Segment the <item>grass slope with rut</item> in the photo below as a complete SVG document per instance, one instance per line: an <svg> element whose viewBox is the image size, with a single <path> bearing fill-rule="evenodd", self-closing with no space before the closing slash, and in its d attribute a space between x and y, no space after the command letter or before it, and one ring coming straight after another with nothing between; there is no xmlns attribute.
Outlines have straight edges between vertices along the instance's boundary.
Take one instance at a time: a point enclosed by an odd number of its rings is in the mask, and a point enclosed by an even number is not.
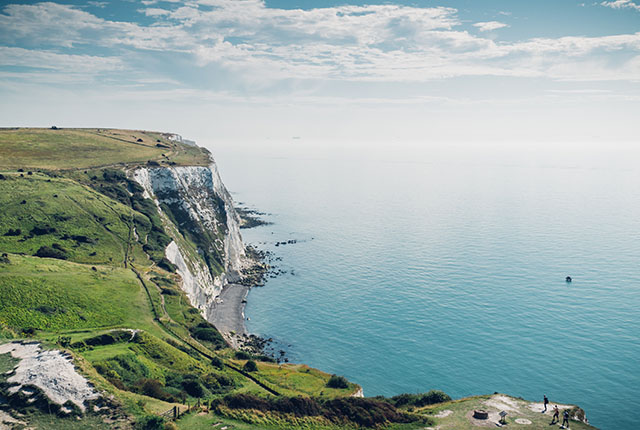
<svg viewBox="0 0 640 430"><path fill-rule="evenodd" d="M46 347L63 349L72 354L77 367L111 402L109 415L91 410L78 417L51 415L44 406L17 402L6 391L6 373L0 372L0 398L8 397L12 407L0 404L0 408L18 415L25 427L68 429L80 428L199 429L222 427L237 429L360 429L364 428L417 429L432 425L445 429L476 428L466 416L469 408L481 406L485 398L474 398L448 403L449 397L440 392L394 398L350 398L360 387L345 380L304 365L274 362L268 358L230 349L217 331L193 308L180 288L175 268L164 259L164 250L170 239L168 232L178 236L182 247L197 249L188 232L158 212L154 202L144 198L141 187L127 178L126 170L139 166L209 165L208 151L169 140L169 135L157 132L105 129L0 129L0 342L18 339L37 339ZM174 408L184 412L194 405L201 405L174 422L168 422L159 415ZM0 370L15 365L9 355L0 356ZM453 410L446 418L437 415L444 407ZM571 428L590 428L578 422Z"/></svg>

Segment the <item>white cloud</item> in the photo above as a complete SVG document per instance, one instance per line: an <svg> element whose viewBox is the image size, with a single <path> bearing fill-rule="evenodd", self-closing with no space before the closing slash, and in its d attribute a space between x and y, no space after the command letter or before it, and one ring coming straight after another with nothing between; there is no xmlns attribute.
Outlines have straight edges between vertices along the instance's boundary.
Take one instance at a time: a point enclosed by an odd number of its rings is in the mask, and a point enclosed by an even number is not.
<svg viewBox="0 0 640 430"><path fill-rule="evenodd" d="M105 8L109 3L105 1L88 1L87 4L88 4L95 7L101 8Z"/></svg>
<svg viewBox="0 0 640 430"><path fill-rule="evenodd" d="M155 8L144 8L146 9L141 9L137 11L147 16L154 17L161 16L165 16L171 14L171 11L165 9Z"/></svg>
<svg viewBox="0 0 640 430"><path fill-rule="evenodd" d="M124 67L121 59L112 57L103 57L84 55L79 55L59 54L47 51L23 49L23 48L4 47L0 46L0 66L12 66L25 67L37 69L45 69L70 74L93 73L122 70Z"/></svg>
<svg viewBox="0 0 640 430"><path fill-rule="evenodd" d="M473 26L478 28L481 32L491 31L502 28L509 27L507 24L496 21L490 21L488 22L480 22L473 24Z"/></svg>
<svg viewBox="0 0 640 430"><path fill-rule="evenodd" d="M615 0L613 1L604 1L600 3L602 6L609 7L615 9L622 9L626 8L635 9L636 11L640 11L640 5L631 0Z"/></svg>
<svg viewBox="0 0 640 430"><path fill-rule="evenodd" d="M101 64L92 57L84 59L96 68L77 66L86 73L100 74L120 68L132 71L131 76L168 79L157 62L150 65L139 59L141 55L174 54L186 73L182 85L189 86L194 75L201 82L213 82L221 72L230 85L269 86L281 80L308 80L398 82L418 82L462 76L495 76L540 77L562 80L637 80L640 75L636 58L640 52L640 33L595 37L537 38L513 42L502 42L470 33L464 29L455 9L442 7L422 8L393 5L344 6L299 10L269 8L259 0L199 0L165 9L151 7L140 10L157 22L147 27L136 23L106 20L71 6L52 3L6 6L0 17L0 45L21 46L27 59L32 46L41 67L57 70L62 62L55 52L43 50L42 45L73 52L76 46L94 46L120 54L117 65L110 56ZM482 32L507 27L503 22L491 21L472 24ZM613 54L625 51L627 60L610 61ZM181 76L171 75L169 80L180 80Z"/></svg>

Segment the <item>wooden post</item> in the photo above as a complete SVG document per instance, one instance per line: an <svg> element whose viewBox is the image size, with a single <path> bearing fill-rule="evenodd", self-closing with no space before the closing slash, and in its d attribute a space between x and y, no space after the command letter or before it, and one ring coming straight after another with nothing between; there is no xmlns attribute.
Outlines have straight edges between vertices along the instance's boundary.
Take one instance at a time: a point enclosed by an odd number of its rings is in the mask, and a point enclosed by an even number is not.
<svg viewBox="0 0 640 430"><path fill-rule="evenodd" d="M175 421L178 417L178 410L177 406L174 406L173 411L173 420Z"/></svg>

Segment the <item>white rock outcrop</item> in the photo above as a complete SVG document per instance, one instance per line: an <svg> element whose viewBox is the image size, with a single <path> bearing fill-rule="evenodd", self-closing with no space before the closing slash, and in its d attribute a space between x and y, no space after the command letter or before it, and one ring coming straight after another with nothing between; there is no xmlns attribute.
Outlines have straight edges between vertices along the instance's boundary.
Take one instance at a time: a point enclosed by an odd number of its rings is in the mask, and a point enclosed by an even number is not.
<svg viewBox="0 0 640 430"><path fill-rule="evenodd" d="M217 167L213 161L210 166L145 167L136 169L130 173L131 177L144 188L143 197L154 199L159 211L163 214L161 204L167 205L183 216L174 227L165 229L175 239L167 247L165 253L167 259L177 266L177 272L182 278L182 287L194 306L205 316L225 284L238 280L244 267L247 263L239 226L240 218L235 210L231 196L220 179ZM185 240L179 232L190 227L199 229L211 238L207 251L222 258L222 269L219 273L212 270L203 257L205 250L200 249L194 250L185 244ZM164 222L171 222L169 216L163 216Z"/></svg>
<svg viewBox="0 0 640 430"><path fill-rule="evenodd" d="M20 359L19 363L7 380L10 384L16 384L8 388L9 393L15 393L21 390L26 394L32 392L26 388L22 389L26 385L32 385L38 387L52 402L62 405L69 401L76 405L84 412L86 408L85 401L96 399L100 396L84 377L77 372L69 356L58 350L43 350L39 343L30 343L13 342L0 345L0 354L10 353L15 358Z"/></svg>

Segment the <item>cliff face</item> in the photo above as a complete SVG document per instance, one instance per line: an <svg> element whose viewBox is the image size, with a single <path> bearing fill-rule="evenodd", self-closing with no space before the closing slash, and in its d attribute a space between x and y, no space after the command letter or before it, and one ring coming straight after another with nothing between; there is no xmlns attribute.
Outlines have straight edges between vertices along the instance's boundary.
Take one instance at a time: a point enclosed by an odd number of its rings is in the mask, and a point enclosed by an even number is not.
<svg viewBox="0 0 640 430"><path fill-rule="evenodd" d="M152 167L138 168L129 173L145 190L145 197L151 198L156 202L166 230L173 240L166 249L166 257L177 266L177 270L182 278L182 287L195 307L197 307L204 316L226 283L238 280L244 267L247 263L239 227L240 219L233 206L231 197L221 180L216 166L213 161L209 167L196 166L180 167Z"/></svg>

